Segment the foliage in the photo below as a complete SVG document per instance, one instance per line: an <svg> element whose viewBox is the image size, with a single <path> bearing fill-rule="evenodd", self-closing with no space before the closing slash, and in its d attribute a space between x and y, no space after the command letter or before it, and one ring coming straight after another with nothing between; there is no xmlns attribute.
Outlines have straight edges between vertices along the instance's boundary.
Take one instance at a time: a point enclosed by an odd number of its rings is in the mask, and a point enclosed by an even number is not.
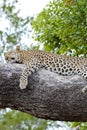
<svg viewBox="0 0 87 130"><path fill-rule="evenodd" d="M12 46L13 48L13 45L19 44L23 44L22 42L22 38L24 35L28 35L26 36L29 37L30 31L29 25L32 18L33 17L29 17L23 18L20 16L20 9L17 9L18 4L19 6L18 0L0 0L1 5L0 6L0 17L1 23L2 21L5 25L4 27L0 29L0 42L1 40L0 44L2 48L0 51L3 52L3 51L6 45L7 46Z"/></svg>
<svg viewBox="0 0 87 130"><path fill-rule="evenodd" d="M43 10L32 22L32 26L34 30L34 34L33 35L34 39L44 44L44 48L48 50L49 51L54 51L58 53L70 53L76 55L82 55L86 56L87 52L87 1L85 0L73 0L73 4L71 1L69 4L69 0L53 0L53 1L49 3L47 7L43 9ZM67 1L68 3L68 4L66 3Z"/></svg>
<svg viewBox="0 0 87 130"><path fill-rule="evenodd" d="M47 121L42 119L36 118L32 116L31 116L28 114L21 112L13 110L7 109L9 110L4 109L0 111L0 129L3 130L47 130L52 127L53 128L65 127L63 125L59 125L59 123L51 121Z"/></svg>
<svg viewBox="0 0 87 130"><path fill-rule="evenodd" d="M87 128L87 122L83 123L85 122L72 122L74 123L69 122L66 124L73 128L79 126L80 128L80 130L86 130Z"/></svg>
<svg viewBox="0 0 87 130"><path fill-rule="evenodd" d="M41 121L41 120L29 115L28 114L16 111L12 110L14 111L9 110L9 112L5 112L2 116L0 120L0 129L3 130L10 130L8 129L13 130L20 130L18 129L25 130L42 130L47 128L47 122L45 120Z"/></svg>

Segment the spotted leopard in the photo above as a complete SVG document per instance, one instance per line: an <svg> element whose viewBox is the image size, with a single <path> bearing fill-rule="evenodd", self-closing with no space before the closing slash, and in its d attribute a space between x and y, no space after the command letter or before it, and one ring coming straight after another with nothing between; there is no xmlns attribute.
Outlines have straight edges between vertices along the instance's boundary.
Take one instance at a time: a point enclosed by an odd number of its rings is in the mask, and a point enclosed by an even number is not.
<svg viewBox="0 0 87 130"><path fill-rule="evenodd" d="M27 81L29 75L30 75L36 71L41 68L45 68L47 70L57 73L61 75L73 75L77 74L82 76L83 78L87 80L87 58L77 57L73 57L69 56L61 55L56 54L43 51L39 50L22 50L21 51L20 46L17 46L15 50L10 52L8 52L5 54L5 58L8 63L13 63L26 64L26 65L25 69L20 78L20 85L19 85L21 89L27 88L26 87L28 83L28 79Z"/></svg>

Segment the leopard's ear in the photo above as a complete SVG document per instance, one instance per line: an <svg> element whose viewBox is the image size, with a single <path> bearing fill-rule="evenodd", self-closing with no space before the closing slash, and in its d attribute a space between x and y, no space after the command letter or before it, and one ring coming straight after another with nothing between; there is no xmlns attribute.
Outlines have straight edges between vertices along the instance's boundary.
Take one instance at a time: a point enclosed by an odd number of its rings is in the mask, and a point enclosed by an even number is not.
<svg viewBox="0 0 87 130"><path fill-rule="evenodd" d="M20 45L17 45L16 47L16 51L20 51Z"/></svg>

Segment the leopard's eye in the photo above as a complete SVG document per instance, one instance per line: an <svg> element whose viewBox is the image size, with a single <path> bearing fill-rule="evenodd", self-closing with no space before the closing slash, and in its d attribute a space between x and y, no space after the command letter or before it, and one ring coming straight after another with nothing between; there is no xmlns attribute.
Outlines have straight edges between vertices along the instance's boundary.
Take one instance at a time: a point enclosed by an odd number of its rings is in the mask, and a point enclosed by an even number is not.
<svg viewBox="0 0 87 130"><path fill-rule="evenodd" d="M15 58L13 57L11 57L11 60L15 60Z"/></svg>

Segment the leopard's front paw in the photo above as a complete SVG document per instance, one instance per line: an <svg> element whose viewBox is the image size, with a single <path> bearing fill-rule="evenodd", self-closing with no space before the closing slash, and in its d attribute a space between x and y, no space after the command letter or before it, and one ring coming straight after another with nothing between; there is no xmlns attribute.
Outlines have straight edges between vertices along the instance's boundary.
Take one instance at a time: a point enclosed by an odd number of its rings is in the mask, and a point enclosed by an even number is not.
<svg viewBox="0 0 87 130"><path fill-rule="evenodd" d="M20 89L25 89L28 83L28 81L24 79L20 79L20 86L19 84Z"/></svg>
<svg viewBox="0 0 87 130"><path fill-rule="evenodd" d="M87 92L87 84L82 90L83 93Z"/></svg>

